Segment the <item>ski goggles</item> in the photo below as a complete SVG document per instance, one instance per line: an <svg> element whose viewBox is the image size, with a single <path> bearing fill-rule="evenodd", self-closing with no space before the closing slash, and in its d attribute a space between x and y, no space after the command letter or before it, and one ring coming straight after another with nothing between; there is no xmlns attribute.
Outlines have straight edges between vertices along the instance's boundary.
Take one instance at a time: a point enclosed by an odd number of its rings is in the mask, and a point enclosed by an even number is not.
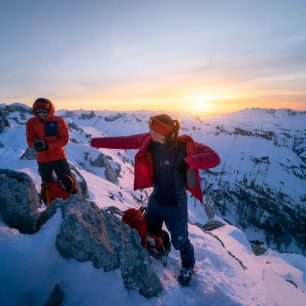
<svg viewBox="0 0 306 306"><path fill-rule="evenodd" d="M163 136L165 136L169 134L169 133L173 131L174 127L173 125L169 125L161 121L155 116L154 117L150 117L150 118L148 121L149 126L151 130L160 134Z"/></svg>
<svg viewBox="0 0 306 306"><path fill-rule="evenodd" d="M48 110L43 109L39 109L35 112L38 114L47 114L48 112Z"/></svg>

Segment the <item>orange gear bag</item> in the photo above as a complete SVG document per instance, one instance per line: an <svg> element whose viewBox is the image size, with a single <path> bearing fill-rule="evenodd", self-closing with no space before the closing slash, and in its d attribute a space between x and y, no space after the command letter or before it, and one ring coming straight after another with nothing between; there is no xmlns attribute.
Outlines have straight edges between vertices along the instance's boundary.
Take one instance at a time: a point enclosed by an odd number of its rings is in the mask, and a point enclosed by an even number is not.
<svg viewBox="0 0 306 306"><path fill-rule="evenodd" d="M62 183L60 179L56 180L54 180L42 183L41 196L42 199L44 203L48 206L50 206L55 199L58 198L65 200L69 198L71 194L75 191L76 187L75 180L74 182L73 178L68 175L64 175L65 177L65 185ZM66 183L67 181L70 183L68 189Z"/></svg>
<svg viewBox="0 0 306 306"><path fill-rule="evenodd" d="M147 224L144 213L145 209L144 205L138 209L134 208L130 208L125 211L122 217L122 221L128 225L132 228L136 229L139 234L141 238L141 243L144 248L148 248L153 246L149 243L148 238L153 238L149 240L153 239L155 243L155 248L159 248L162 244L163 243L163 239L162 237L158 237L148 232L147 228Z"/></svg>

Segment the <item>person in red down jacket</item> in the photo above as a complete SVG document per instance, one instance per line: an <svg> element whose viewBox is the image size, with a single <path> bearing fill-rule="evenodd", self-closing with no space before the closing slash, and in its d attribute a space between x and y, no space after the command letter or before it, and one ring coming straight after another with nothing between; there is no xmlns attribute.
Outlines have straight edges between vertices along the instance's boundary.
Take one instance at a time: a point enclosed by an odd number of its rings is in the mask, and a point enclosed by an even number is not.
<svg viewBox="0 0 306 306"><path fill-rule="evenodd" d="M66 122L60 117L54 115L55 109L53 104L50 100L43 98L38 98L34 103L32 109L33 117L28 120L26 124L26 134L28 146L36 150L36 157L38 164L38 171L42 180L42 185L53 180L53 170L58 178L68 176L72 177L64 148L67 144L69 140L69 131Z"/></svg>
<svg viewBox="0 0 306 306"><path fill-rule="evenodd" d="M186 190L190 191L194 197L203 203L199 172L199 169L207 169L215 167L219 165L220 159L217 153L207 146L194 141L191 137L186 135L178 136L180 125L178 121L165 114L150 117L149 123L150 133L140 134L122 137L111 137L93 138L91 142L91 146L99 148L134 149L139 149L135 157L135 166L134 189L153 187L153 191L149 198L146 219L149 232L157 236L161 236L162 226L164 222L171 235L171 242L175 249L180 251L182 266L178 278L179 283L184 286L188 285L194 270L195 260L193 247L188 237L188 225L187 216L188 214Z"/></svg>

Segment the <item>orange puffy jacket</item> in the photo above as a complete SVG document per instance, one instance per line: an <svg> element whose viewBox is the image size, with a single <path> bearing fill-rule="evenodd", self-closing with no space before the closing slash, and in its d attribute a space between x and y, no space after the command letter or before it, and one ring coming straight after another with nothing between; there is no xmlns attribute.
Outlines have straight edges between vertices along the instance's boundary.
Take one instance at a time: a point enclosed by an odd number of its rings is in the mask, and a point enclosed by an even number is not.
<svg viewBox="0 0 306 306"><path fill-rule="evenodd" d="M26 124L26 133L28 146L33 149L34 145L34 141L36 138L40 140L44 140L48 145L48 149L40 152L36 152L37 161L42 163L46 163L58 160L65 159L66 155L64 147L69 141L69 132L68 127L65 121L60 117L54 115L55 110L54 105L50 101L50 110L45 120L43 121L39 118L35 112L36 108L35 102L33 105L33 115L36 116L29 119Z"/></svg>

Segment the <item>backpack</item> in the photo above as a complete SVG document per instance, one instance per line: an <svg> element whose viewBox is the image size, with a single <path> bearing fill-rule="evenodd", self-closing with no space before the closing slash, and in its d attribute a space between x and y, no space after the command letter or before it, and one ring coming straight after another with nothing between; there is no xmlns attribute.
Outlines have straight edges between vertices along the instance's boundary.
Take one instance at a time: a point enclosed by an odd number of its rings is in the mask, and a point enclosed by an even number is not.
<svg viewBox="0 0 306 306"><path fill-rule="evenodd" d="M170 252L171 248L171 243L169 235L166 231L162 230L161 235L157 236L149 232L148 232L146 219L145 218L145 207L143 206L138 209L134 208L127 209L123 214L122 221L128 225L132 228L136 229L141 239L141 243L143 247L147 249L150 255L158 259L165 256Z"/></svg>
<svg viewBox="0 0 306 306"><path fill-rule="evenodd" d="M62 175L56 180L45 182L42 183L41 196L42 199L44 203L48 206L50 206L55 199L58 198L65 200L69 198L72 193L75 192L76 188L76 184L72 177L68 175Z"/></svg>

